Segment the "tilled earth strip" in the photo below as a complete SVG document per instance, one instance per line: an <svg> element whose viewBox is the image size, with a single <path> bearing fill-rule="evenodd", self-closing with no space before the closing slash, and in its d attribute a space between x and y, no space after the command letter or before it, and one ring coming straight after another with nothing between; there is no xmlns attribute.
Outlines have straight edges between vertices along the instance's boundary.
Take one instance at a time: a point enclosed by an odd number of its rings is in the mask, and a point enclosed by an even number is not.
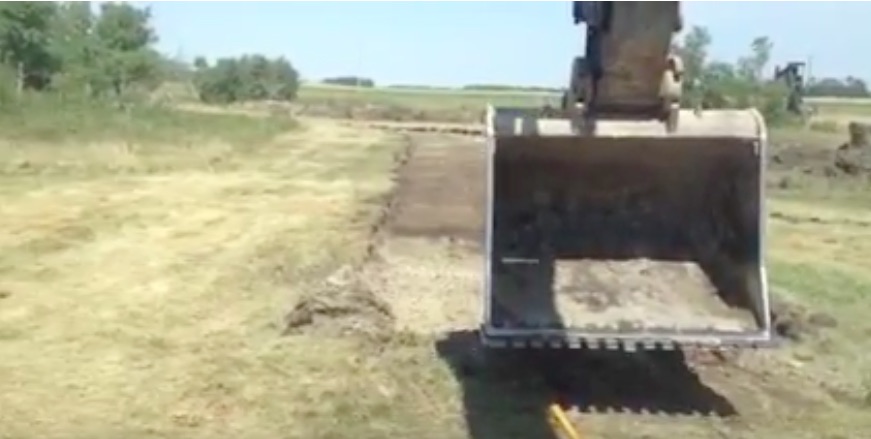
<svg viewBox="0 0 871 439"><path fill-rule="evenodd" d="M399 331L430 335L442 334L453 330L474 328L479 322L483 260L480 250L483 233L484 187L484 147L482 139L434 134L409 134L409 149L397 159L396 185L386 201L384 216L374 226L367 257L360 266L343 268L328 279L322 288L318 288L298 302L287 318L288 333L299 332L384 334Z"/></svg>
<svg viewBox="0 0 871 439"><path fill-rule="evenodd" d="M396 193L374 258L362 269L363 279L369 289L392 308L398 330L430 334L475 327L480 314L480 288L482 280L483 259L480 252L483 233L484 187L484 146L481 140L465 137L423 134L412 134L410 157L398 172Z"/></svg>

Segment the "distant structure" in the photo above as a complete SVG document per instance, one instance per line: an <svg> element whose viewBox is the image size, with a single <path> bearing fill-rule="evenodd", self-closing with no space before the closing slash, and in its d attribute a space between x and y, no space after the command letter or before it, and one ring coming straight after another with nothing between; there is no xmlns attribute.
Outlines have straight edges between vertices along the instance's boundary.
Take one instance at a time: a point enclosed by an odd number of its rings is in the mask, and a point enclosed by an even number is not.
<svg viewBox="0 0 871 439"><path fill-rule="evenodd" d="M789 90L789 94L787 102L787 110L798 115L803 115L805 110L804 104L805 86L805 79L803 73L806 63L798 61L789 62L783 67L776 67L774 79L784 81Z"/></svg>

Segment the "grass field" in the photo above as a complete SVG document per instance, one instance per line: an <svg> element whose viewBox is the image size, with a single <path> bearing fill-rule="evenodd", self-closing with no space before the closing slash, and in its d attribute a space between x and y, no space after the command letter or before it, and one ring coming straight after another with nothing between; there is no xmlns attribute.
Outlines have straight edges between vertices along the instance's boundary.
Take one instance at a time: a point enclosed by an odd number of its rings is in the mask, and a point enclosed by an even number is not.
<svg viewBox="0 0 871 439"><path fill-rule="evenodd" d="M400 105L418 108L473 107L483 107L489 103L496 106L518 106L541 105L545 103L558 104L560 96L554 93L523 91L486 91L451 89L378 88L362 88L316 83L304 83L300 91L300 101L309 102L328 100L341 100L389 105ZM822 115L871 116L871 99L854 99L817 97L805 99L809 104L815 106Z"/></svg>
<svg viewBox="0 0 871 439"><path fill-rule="evenodd" d="M0 423L3 437L147 437L167 435L175 437L308 437L318 423L301 423L307 410L327 413L341 401L303 403L331 390L328 383L313 390L301 384L334 367L350 372L352 358L311 356L311 349L328 351L346 341L282 341L278 336L282 313L295 290L363 251L367 214L366 198L387 189L391 153L398 141L375 132L349 132L325 123L297 128L289 120L158 112L125 118L137 127L132 133L93 132L47 141L42 130L28 127L10 129L18 134L0 146L0 274L0 350L4 359L0 368Z"/></svg>
<svg viewBox="0 0 871 439"><path fill-rule="evenodd" d="M461 383L433 349L434 337L398 333L377 342L365 337L308 333L282 337L284 311L298 299L314 292L327 275L361 260L383 196L391 189L394 158L406 145L402 135L343 125L338 121L147 109L120 112L97 108L63 111L49 106L11 113L0 122L0 399L0 437L19 438L352 438L454 438L497 439L521 432L532 438L543 421L534 382L483 378ZM772 192L770 276L778 294L837 322L774 354L750 357L748 367L708 371L708 379L733 398L741 416L736 420L591 414L581 425L594 437L765 437L858 437L871 427L867 414L871 384L868 333L871 243L871 191L848 183L804 177L806 184ZM411 105L475 105L493 96L304 89L301 99L385 99ZM468 396L472 391L487 396L480 407ZM505 102L529 97L505 96Z"/></svg>
<svg viewBox="0 0 871 439"><path fill-rule="evenodd" d="M549 102L556 105L559 101L557 96L541 93L478 92L413 89L363 88L323 85L325 84L307 84L300 88L299 98L301 102L321 102L327 100L332 100L344 102L363 103L398 106L428 110L437 110L461 108L485 108L488 103L499 106L518 106L539 105Z"/></svg>

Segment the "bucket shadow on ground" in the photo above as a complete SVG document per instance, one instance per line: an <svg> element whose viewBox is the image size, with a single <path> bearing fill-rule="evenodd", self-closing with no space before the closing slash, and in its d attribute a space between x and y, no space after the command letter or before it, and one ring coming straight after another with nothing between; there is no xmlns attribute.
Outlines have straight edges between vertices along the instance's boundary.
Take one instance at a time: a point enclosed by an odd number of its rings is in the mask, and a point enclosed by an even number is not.
<svg viewBox="0 0 871 439"><path fill-rule="evenodd" d="M648 353L600 352L573 350L545 351L528 350L492 351L480 346L477 333L469 331L451 333L436 343L436 349L441 358L448 363L462 386L466 420L472 439L491 439L513 437L557 438L547 420L546 411L550 404L557 402L587 413L604 411L625 413L669 415L699 414L717 417L729 417L737 414L733 405L725 398L704 384L687 365L680 351L668 351Z"/></svg>

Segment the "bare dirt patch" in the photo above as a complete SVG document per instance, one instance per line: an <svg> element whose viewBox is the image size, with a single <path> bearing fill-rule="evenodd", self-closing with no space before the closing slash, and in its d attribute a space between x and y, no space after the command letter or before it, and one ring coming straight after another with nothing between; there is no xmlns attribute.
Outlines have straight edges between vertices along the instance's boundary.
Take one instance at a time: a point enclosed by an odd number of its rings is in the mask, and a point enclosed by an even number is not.
<svg viewBox="0 0 871 439"><path fill-rule="evenodd" d="M499 292L498 317L505 325L543 327L556 325L576 328L633 330L690 328L729 331L753 330L757 325L748 311L729 306L719 298L717 290L698 265L690 263L637 259L626 261L556 261L553 275L541 275L541 265L519 265L496 277ZM529 294L526 289L541 279L551 279L553 285L542 285L533 289L540 294ZM545 293L552 288L553 294Z"/></svg>
<svg viewBox="0 0 871 439"><path fill-rule="evenodd" d="M468 138L446 136L414 135L409 161L398 172L396 200L387 223L389 232L395 236L462 239L472 243L479 243L483 236L483 226L485 203L485 149L482 141Z"/></svg>
<svg viewBox="0 0 871 439"><path fill-rule="evenodd" d="M484 187L484 146L476 139L447 136L413 135L408 158L397 174L397 185L386 221L373 256L360 271L364 284L380 298L390 305L396 319L397 330L431 334L476 326L480 310L479 299L483 262L480 250L483 235Z"/></svg>
<svg viewBox="0 0 871 439"><path fill-rule="evenodd" d="M395 158L396 171L394 191L384 200L384 210L372 230L369 254L352 272L342 269L297 303L287 318L288 332L348 333L383 334L386 327L401 331L432 334L476 325L482 263L479 246L483 230L483 181L484 175L483 144L471 138L424 135L413 135L406 151Z"/></svg>

